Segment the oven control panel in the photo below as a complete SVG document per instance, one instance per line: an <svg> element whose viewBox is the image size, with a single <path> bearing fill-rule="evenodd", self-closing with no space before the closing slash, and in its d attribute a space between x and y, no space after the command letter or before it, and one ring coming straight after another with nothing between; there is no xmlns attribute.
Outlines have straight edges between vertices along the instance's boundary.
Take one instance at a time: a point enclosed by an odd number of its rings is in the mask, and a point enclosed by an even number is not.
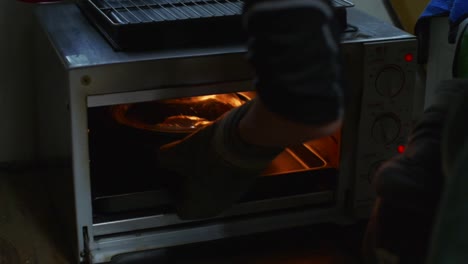
<svg viewBox="0 0 468 264"><path fill-rule="evenodd" d="M354 209L357 213L361 211L363 216L367 215L375 199L375 193L372 183L376 172L383 163L394 156L398 155L404 151L407 139L413 124L413 107L415 100L415 84L417 69L416 57L417 47L416 39L378 42L364 44L363 93L362 91L360 120L358 128L356 159L356 173L354 199Z"/></svg>

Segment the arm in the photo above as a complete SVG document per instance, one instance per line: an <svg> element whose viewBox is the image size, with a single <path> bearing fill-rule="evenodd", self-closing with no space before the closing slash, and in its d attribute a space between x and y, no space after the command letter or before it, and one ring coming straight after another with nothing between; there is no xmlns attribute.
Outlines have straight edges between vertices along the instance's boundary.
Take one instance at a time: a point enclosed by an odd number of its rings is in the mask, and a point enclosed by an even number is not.
<svg viewBox="0 0 468 264"><path fill-rule="evenodd" d="M342 122L342 118L322 125L315 125L307 124L291 121L268 110L267 108L261 100L256 100L239 124L239 133L241 138L247 143L261 146L274 147L285 147L300 144L304 142L332 134L341 127Z"/></svg>
<svg viewBox="0 0 468 264"><path fill-rule="evenodd" d="M438 205L445 181L442 164L442 137L444 128L450 109L467 96L467 81L452 80L440 83L436 95L436 99L424 112L420 120L411 133L405 152L393 158L387 162L377 171L375 179L376 192L378 197L369 224L364 246L365 254L369 259L369 263L375 263L377 258L392 256L392 258L399 259L401 263L424 263L427 253Z"/></svg>
<svg viewBox="0 0 468 264"><path fill-rule="evenodd" d="M173 184L178 215L184 219L195 219L216 216L232 205L246 193L257 177L285 147L330 134L340 127L343 111L343 94L341 82L338 44L340 35L329 0L246 0L244 8L244 22L249 34L249 59L256 72L256 88L258 97L246 104L229 112L211 125L200 130L182 140L162 147L160 153L160 161L162 166L175 172L176 184Z"/></svg>

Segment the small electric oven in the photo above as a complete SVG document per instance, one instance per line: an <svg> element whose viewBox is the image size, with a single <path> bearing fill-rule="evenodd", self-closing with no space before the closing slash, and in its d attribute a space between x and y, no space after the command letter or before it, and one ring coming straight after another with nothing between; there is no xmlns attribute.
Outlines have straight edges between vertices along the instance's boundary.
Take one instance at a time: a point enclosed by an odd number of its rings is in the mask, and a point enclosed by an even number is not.
<svg viewBox="0 0 468 264"><path fill-rule="evenodd" d="M38 152L41 159L49 164L46 178L62 232L67 238L72 257L81 262L100 263L110 261L116 255L267 231L322 222L349 223L368 216L374 199L371 183L374 170L384 161L397 154L404 144L411 127L416 98L415 79L417 66L415 60L417 44L415 37L356 10L350 9L347 14L349 30L343 35L342 48L344 52L347 83L350 95L343 127L334 135L286 149L259 178L250 191L234 206L218 217L196 221L181 221L174 212L171 195L165 186L166 171L159 168L155 151L161 145L181 138L227 111L244 103L254 97L252 81L254 76L245 56L246 48L241 44L221 44L167 48L150 51L117 52L72 3L40 6L37 11L40 28L37 37L37 78L39 134Z"/></svg>

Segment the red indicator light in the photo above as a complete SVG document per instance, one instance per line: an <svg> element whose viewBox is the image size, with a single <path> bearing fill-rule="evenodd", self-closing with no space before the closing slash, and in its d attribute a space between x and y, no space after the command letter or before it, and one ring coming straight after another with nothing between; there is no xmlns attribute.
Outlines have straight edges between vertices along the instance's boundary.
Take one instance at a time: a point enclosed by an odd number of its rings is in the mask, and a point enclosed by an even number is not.
<svg viewBox="0 0 468 264"><path fill-rule="evenodd" d="M412 62L414 59L414 55L410 53L406 54L404 58L406 62Z"/></svg>
<svg viewBox="0 0 468 264"><path fill-rule="evenodd" d="M397 148L398 153L400 153L400 154L404 152L406 148L404 145L399 145Z"/></svg>

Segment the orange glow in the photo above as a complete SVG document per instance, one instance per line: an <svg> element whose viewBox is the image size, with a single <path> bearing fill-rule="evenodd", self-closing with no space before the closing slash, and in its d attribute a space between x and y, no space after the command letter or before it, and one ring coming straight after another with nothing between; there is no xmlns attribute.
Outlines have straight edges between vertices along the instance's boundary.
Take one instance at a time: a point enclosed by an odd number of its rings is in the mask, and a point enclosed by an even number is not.
<svg viewBox="0 0 468 264"><path fill-rule="evenodd" d="M243 103L238 97L233 94L216 94L214 95L210 95L191 97L174 99L164 100L160 101L163 103L170 104L194 104L207 103L205 102L211 101L222 102L233 107L237 107L242 105Z"/></svg>
<svg viewBox="0 0 468 264"><path fill-rule="evenodd" d="M172 99L141 103L119 105L111 107L111 114L116 122L123 125L143 130L170 133L190 133L208 125L230 110L240 106L251 98L244 96L241 97L236 94L218 94L214 95L208 95L192 97Z"/></svg>
<svg viewBox="0 0 468 264"><path fill-rule="evenodd" d="M326 168L334 168L338 169L340 156L340 132L338 132L334 135L307 142L299 146L288 148L278 156L262 174L264 176L272 176L287 173L297 172L311 170L316 170Z"/></svg>
<svg viewBox="0 0 468 264"><path fill-rule="evenodd" d="M240 106L255 97L255 92L242 92L235 94L221 94L164 100L146 103L119 105L111 107L111 113L115 121L121 124L135 128L149 131L173 133L190 133L198 129L210 124L225 113L233 108ZM288 148L278 156L262 174L264 176L271 176L289 173L327 168L334 168L338 169L340 156L341 133L341 129L333 135L304 143L298 146Z"/></svg>

